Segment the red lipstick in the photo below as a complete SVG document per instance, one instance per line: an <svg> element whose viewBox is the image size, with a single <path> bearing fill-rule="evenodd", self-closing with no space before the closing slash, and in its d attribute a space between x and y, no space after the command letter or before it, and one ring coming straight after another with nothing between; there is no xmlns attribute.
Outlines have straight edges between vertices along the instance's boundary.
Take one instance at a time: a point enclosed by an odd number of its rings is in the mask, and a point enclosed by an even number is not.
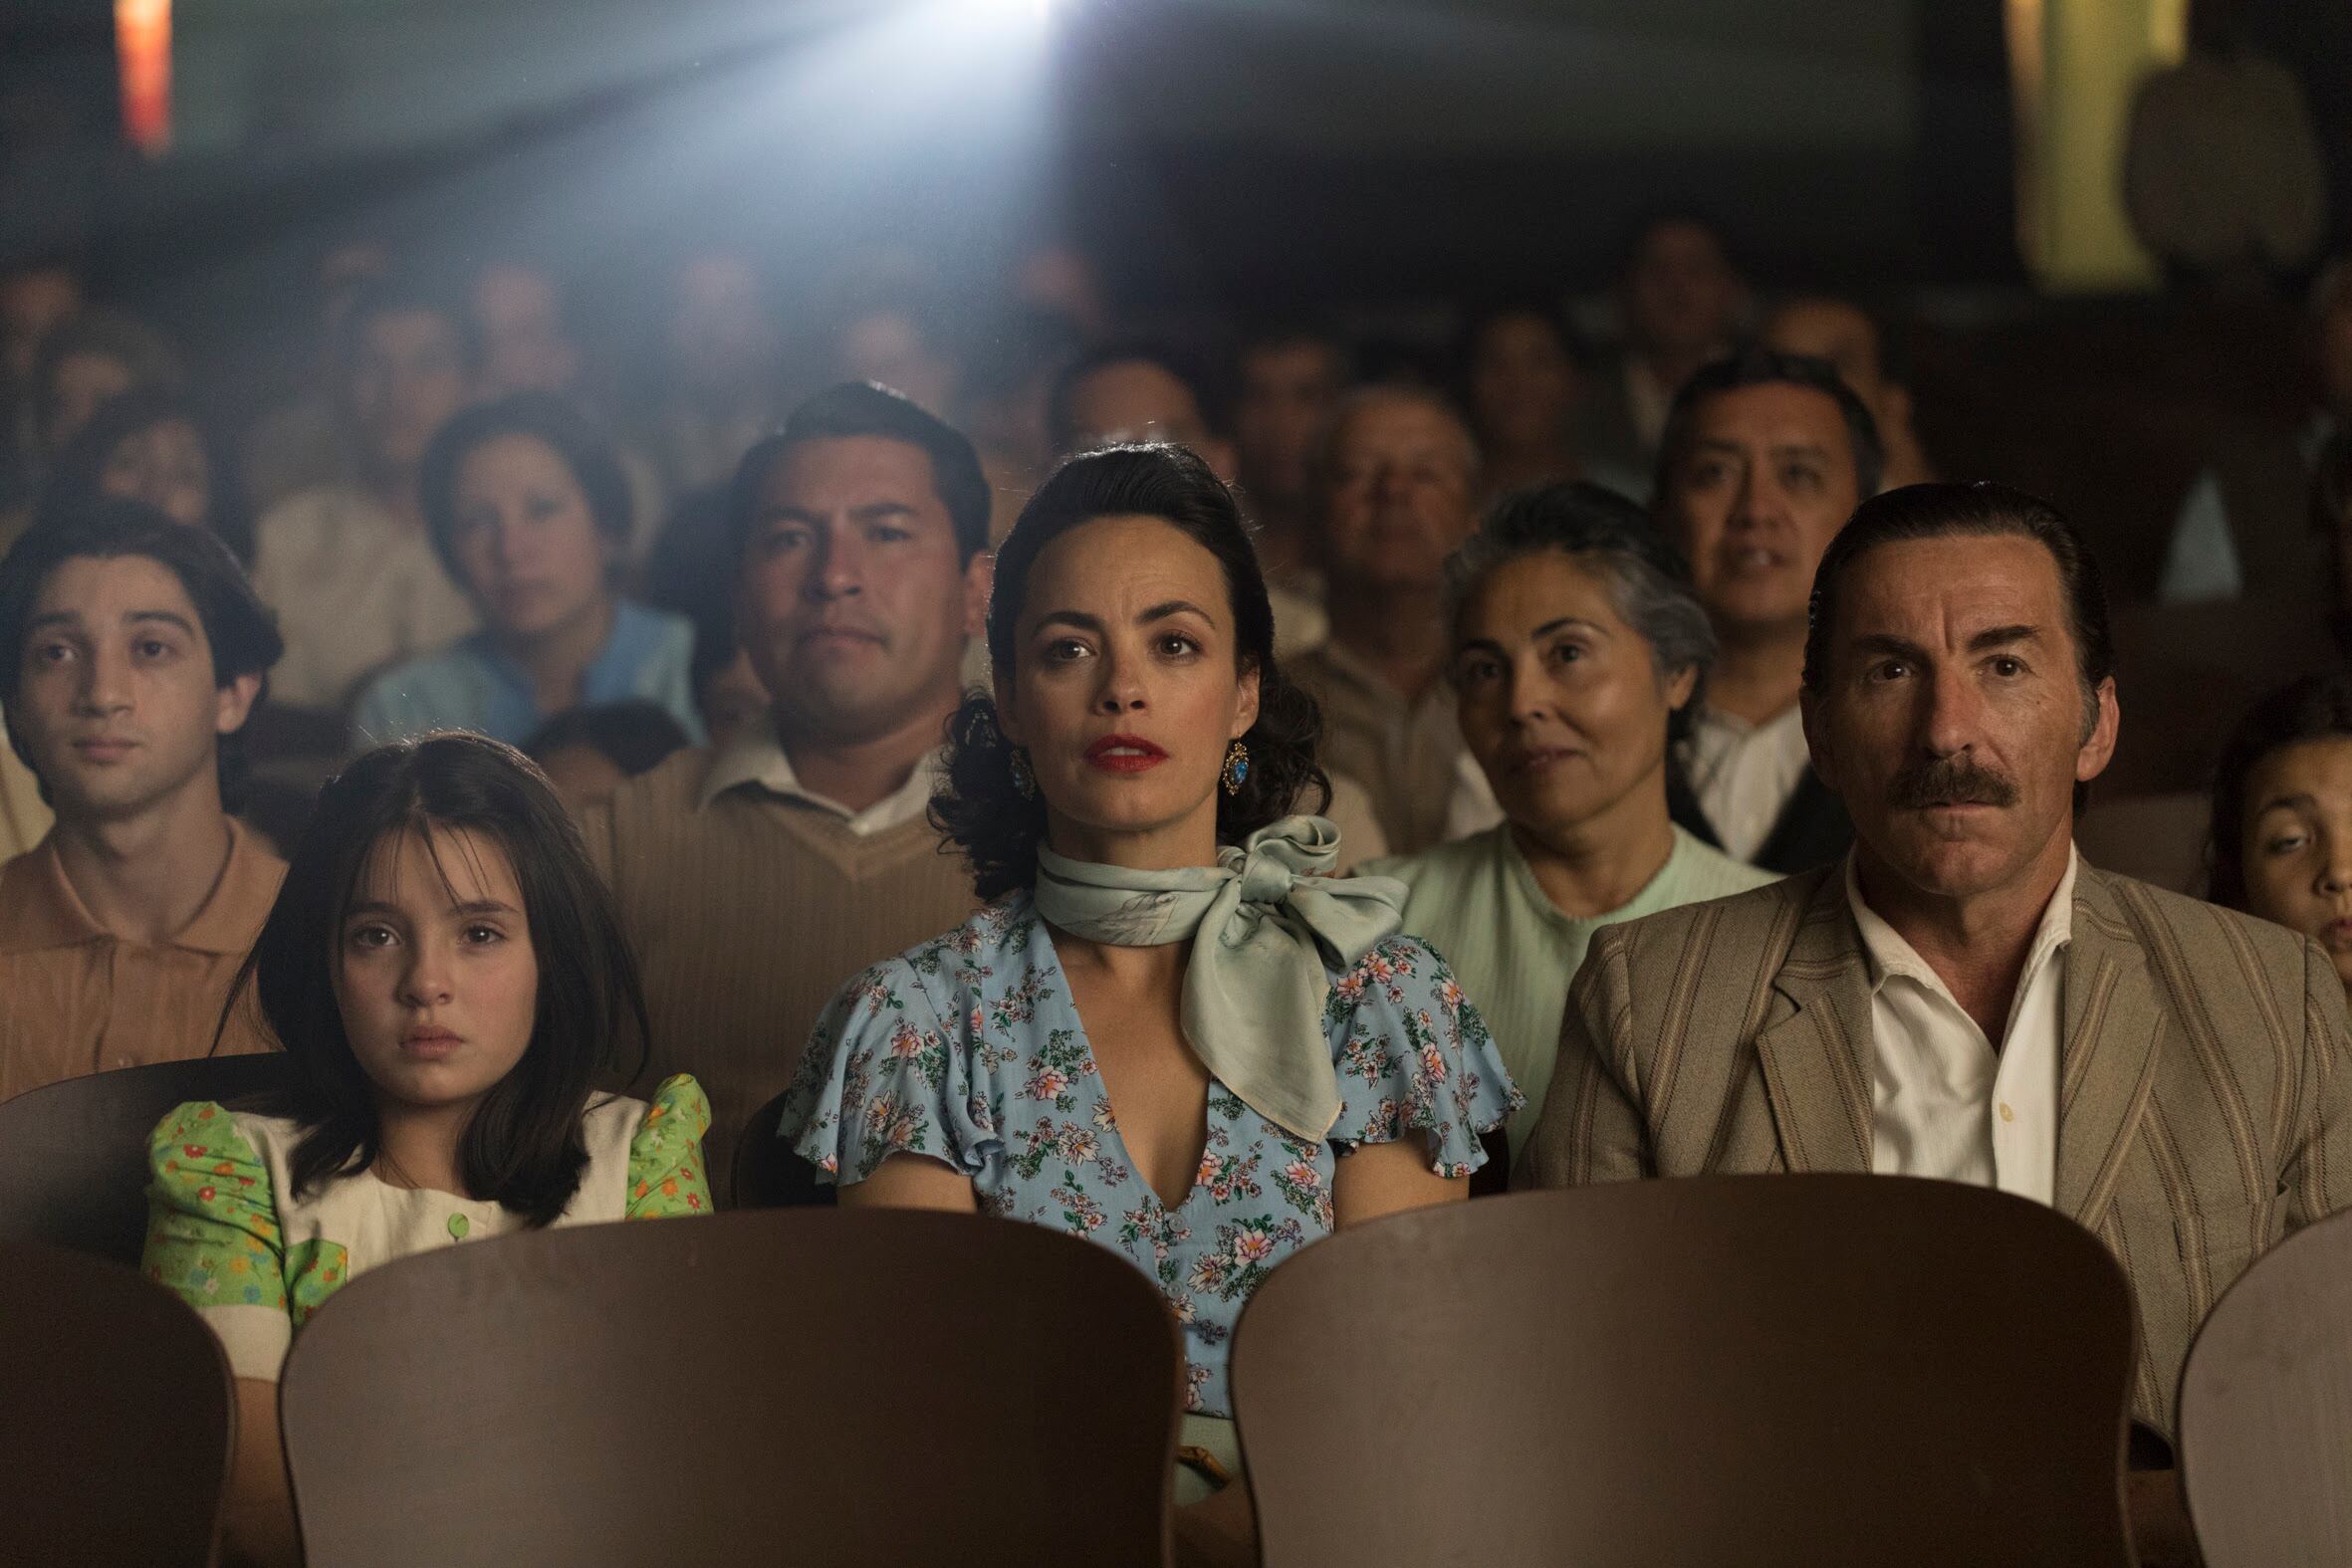
<svg viewBox="0 0 2352 1568"><path fill-rule="evenodd" d="M1165 751L1146 739L1134 735L1115 734L1100 738L1086 749L1085 758L1093 766L1103 771L1120 774L1141 774L1168 760Z"/></svg>

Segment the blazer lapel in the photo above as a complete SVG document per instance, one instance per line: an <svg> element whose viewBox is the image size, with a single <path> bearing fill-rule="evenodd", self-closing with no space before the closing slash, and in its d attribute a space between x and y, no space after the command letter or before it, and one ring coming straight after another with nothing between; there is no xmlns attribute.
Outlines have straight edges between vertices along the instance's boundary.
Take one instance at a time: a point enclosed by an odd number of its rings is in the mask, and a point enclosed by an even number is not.
<svg viewBox="0 0 2352 1568"><path fill-rule="evenodd" d="M2084 863L2078 871L2072 932L2063 967L2064 1029L2060 1051L2055 1179L2056 1208L2094 1229L2107 1205L2153 1087L2166 1010L2134 926L2104 873Z"/></svg>
<svg viewBox="0 0 2352 1568"><path fill-rule="evenodd" d="M1787 1168L1791 1171L1867 1173L1871 1170L1873 1109L1870 1006L1865 955L1846 903L1842 862L1821 869L1790 947L1773 982L1776 995L1755 1043Z"/></svg>

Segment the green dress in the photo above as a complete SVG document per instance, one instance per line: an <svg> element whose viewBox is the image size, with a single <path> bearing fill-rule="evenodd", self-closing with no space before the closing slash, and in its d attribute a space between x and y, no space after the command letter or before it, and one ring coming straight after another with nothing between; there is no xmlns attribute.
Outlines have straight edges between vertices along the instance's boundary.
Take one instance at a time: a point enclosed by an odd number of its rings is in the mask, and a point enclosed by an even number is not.
<svg viewBox="0 0 2352 1568"><path fill-rule="evenodd" d="M356 1272L421 1250L526 1230L525 1218L498 1205L435 1191L392 1187L366 1171L333 1178L297 1195L288 1172L301 1129L291 1119L235 1111L209 1101L184 1103L161 1120L150 1143L149 1228L141 1258L144 1271L199 1312L222 1340L235 1376L274 1382L294 1332ZM616 1096L593 1101L582 1118L589 1159L580 1187L556 1226L711 1213L700 1146L711 1117L703 1092L692 1077L678 1074L660 1083L650 1103Z"/></svg>

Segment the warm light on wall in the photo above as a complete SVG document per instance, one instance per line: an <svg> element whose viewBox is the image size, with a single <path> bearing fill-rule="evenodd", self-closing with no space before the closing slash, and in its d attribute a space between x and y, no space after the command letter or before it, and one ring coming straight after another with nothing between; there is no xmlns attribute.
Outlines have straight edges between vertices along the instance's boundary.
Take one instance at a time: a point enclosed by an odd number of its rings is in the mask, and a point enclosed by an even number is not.
<svg viewBox="0 0 2352 1568"><path fill-rule="evenodd" d="M115 0L121 116L127 140L151 157L168 152L171 140L171 0Z"/></svg>

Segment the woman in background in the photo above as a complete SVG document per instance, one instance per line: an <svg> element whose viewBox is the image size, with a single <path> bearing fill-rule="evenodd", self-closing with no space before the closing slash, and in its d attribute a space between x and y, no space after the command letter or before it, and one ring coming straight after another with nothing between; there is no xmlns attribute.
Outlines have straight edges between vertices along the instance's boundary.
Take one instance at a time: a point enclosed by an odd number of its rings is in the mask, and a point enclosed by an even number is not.
<svg viewBox="0 0 2352 1568"><path fill-rule="evenodd" d="M252 528L225 447L215 440L189 400L165 387L144 385L105 402L59 453L44 486L37 516L67 515L100 496L142 501L185 526L209 529L248 566L252 556Z"/></svg>
<svg viewBox="0 0 2352 1568"><path fill-rule="evenodd" d="M361 744L380 742L437 729L470 729L519 747L552 716L572 709L638 698L659 704L700 744L704 734L692 698L693 631L685 618L634 604L613 586L631 539L629 488L615 445L561 397L526 391L460 412L435 435L422 460L418 490L431 541L449 574L475 603L482 629L444 648L392 667L363 688L353 721Z"/></svg>
<svg viewBox="0 0 2352 1568"><path fill-rule="evenodd" d="M635 961L570 820L539 773L510 748L475 736L444 736L366 754L326 787L243 974L294 1070L283 1101L264 1114L193 1101L168 1113L153 1135L144 1271L198 1311L221 1339L238 1386L238 1441L224 1520L230 1548L269 1565L298 1561L278 1429L275 1383L293 1335L354 1273L430 1247L548 1226L708 1213L710 1204L699 1148L709 1109L690 1076L666 1079L649 1104L593 1090L606 1072L642 1072L647 1030Z"/></svg>

